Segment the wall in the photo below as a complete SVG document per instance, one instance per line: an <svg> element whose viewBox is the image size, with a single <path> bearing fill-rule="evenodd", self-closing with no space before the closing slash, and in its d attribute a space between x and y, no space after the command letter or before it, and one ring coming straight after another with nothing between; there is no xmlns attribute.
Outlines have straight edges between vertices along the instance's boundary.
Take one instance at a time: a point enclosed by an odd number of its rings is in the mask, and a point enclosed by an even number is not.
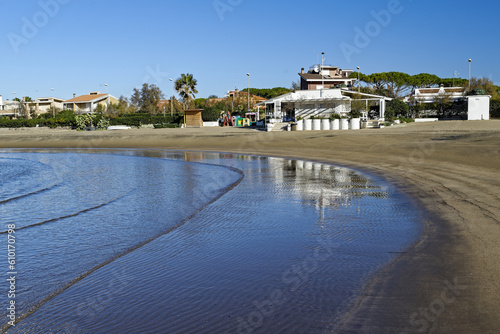
<svg viewBox="0 0 500 334"><path fill-rule="evenodd" d="M491 97L482 95L483 96L468 96L468 120L489 120L489 101Z"/></svg>

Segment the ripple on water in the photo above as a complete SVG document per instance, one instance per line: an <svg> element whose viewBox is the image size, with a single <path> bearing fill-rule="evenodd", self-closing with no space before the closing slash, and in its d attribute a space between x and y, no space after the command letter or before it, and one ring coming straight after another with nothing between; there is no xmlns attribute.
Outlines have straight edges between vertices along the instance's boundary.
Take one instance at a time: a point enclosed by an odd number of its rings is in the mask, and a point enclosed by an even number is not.
<svg viewBox="0 0 500 334"><path fill-rule="evenodd" d="M9 332L18 333L51 329L56 332L85 333L107 333L112 332L145 333L165 332L172 333L231 333L250 329L257 333L319 332L329 328L329 324L345 311L370 276L393 257L392 251L404 249L415 239L420 231L416 209L392 188L358 173L343 168L279 159L233 159L231 155L222 155L217 159L212 152L208 161L242 169L246 176L239 185L192 217L186 224L119 258L94 272L53 298ZM133 201L144 201L151 188L144 188ZM124 210L119 201L107 214ZM152 215L138 211L136 216L139 221L142 215ZM200 165L199 177L207 175ZM209 186L202 193L202 198L211 191ZM133 229L134 236L140 237L138 231ZM190 169L182 178L190 177ZM163 214L151 214L158 219Z"/></svg>
<svg viewBox="0 0 500 334"><path fill-rule="evenodd" d="M61 173L63 180L61 185L53 190L1 204L0 210L5 213L0 218L3 223L15 223L18 229L16 233L17 262L16 267L18 272L16 304L18 313L22 314L42 301L99 266L154 238L183 224L190 215L225 192L227 187L241 178L239 173L220 166L207 166L176 161L109 155L84 155L86 164L71 164L74 159L65 159L65 169ZM55 162L54 170L62 155L53 154L17 154L27 160L50 162L52 157ZM204 189L208 191L190 191L194 188ZM89 178L89 170L93 170L93 175ZM89 206L100 203L95 209ZM0 254L1 261L7 254Z"/></svg>

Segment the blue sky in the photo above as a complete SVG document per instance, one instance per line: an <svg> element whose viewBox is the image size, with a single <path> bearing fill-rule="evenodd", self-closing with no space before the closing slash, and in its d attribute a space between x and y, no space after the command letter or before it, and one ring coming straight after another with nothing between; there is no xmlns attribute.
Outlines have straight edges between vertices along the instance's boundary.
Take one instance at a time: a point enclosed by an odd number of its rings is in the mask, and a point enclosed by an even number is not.
<svg viewBox="0 0 500 334"><path fill-rule="evenodd" d="M51 96L54 87L56 97L67 99L93 91L106 91L104 84L108 84L110 94L130 96L134 87L139 87L145 82L158 85L168 98L171 88L169 78L177 79L181 73L192 73L198 81L199 98L213 94L222 96L236 85L239 89L246 88L248 71L251 87L268 88L279 86L290 87L302 67L308 68L318 60L318 53L325 52L326 64L337 65L345 69L360 67L363 73L398 71L414 74L425 72L451 78L456 70L462 78L468 78L468 59L472 58L472 76L488 78L500 85L499 4L495 1L429 1L425 0L343 1L306 1L218 0L164 1L30 0L16 1L0 1L2 20L0 28L1 65L0 94L6 99L23 96L38 97Z"/></svg>

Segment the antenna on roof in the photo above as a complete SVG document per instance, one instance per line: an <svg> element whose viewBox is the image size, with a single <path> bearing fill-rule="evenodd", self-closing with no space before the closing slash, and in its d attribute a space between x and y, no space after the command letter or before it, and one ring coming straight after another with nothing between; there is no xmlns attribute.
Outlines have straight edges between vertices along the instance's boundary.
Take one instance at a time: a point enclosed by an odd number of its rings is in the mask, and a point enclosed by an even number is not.
<svg viewBox="0 0 500 334"><path fill-rule="evenodd" d="M453 82L453 87L455 86L454 82L455 84L455 78L458 78L458 75L461 74L457 72L459 71L455 71L454 73Z"/></svg>

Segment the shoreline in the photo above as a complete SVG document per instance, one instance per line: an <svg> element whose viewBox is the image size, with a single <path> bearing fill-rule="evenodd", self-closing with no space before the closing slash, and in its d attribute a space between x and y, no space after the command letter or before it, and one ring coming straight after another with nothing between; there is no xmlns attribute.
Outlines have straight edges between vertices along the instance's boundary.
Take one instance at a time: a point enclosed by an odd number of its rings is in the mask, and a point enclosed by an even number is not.
<svg viewBox="0 0 500 334"><path fill-rule="evenodd" d="M435 332L444 333L469 332L494 333L500 325L497 315L500 311L498 297L500 288L496 282L500 276L500 245L496 242L500 236L500 183L497 176L500 165L499 143L500 135L500 120L489 121L422 123L380 129L351 131L264 132L242 128L176 129L151 129L87 132L64 130L38 129L0 131L0 148L142 148L226 152L300 159L334 164L364 171L382 177L415 200L431 213L422 239L380 272L366 287L356 306L338 323L333 323L334 332L408 332Z"/></svg>

